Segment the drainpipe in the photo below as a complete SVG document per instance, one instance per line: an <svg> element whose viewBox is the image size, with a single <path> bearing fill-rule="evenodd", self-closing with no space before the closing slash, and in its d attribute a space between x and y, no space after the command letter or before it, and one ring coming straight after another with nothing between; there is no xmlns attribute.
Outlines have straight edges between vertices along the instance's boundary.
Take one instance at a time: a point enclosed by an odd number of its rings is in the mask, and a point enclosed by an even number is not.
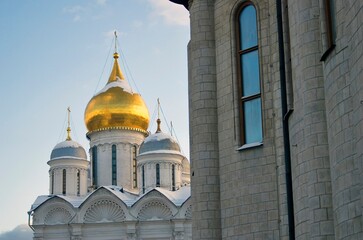
<svg viewBox="0 0 363 240"><path fill-rule="evenodd" d="M281 4L281 0L276 0L277 14L278 39L279 51L280 78L281 96L281 101L283 121L283 131L284 149L285 157L284 155L285 165L286 188L288 217L289 239L294 240L295 238L294 208L293 201L292 177L291 172L291 161L290 144L289 129L288 120L291 115L292 109L288 110L287 103L286 77L285 62L284 42L283 35L282 11Z"/></svg>

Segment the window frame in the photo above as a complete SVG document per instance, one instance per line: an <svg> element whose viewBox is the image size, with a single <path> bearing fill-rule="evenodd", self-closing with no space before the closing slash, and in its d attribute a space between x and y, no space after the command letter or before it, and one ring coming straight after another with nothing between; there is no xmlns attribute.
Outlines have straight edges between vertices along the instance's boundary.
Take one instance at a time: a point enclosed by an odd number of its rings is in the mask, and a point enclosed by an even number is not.
<svg viewBox="0 0 363 240"><path fill-rule="evenodd" d="M260 50L258 26L257 9L255 5L250 1L248 1L241 4L236 12L236 35L237 69L237 76L238 98L239 127L239 145L240 147L236 150L242 150L248 148L255 147L263 145L264 134L263 121L263 111L262 86L261 75ZM261 125L261 141L247 143L246 137L245 125L246 119L244 111L245 110L244 105L245 103L256 99L260 99L260 109L261 117L260 115ZM243 64L241 59L244 54L253 53L251 52L257 51L258 71L259 76L258 80L259 88L259 92L249 95L243 96ZM241 23L240 18L242 13L248 6L252 6L255 10L256 30L256 35L257 39L256 44L245 49L242 49L241 34L242 36L241 27Z"/></svg>

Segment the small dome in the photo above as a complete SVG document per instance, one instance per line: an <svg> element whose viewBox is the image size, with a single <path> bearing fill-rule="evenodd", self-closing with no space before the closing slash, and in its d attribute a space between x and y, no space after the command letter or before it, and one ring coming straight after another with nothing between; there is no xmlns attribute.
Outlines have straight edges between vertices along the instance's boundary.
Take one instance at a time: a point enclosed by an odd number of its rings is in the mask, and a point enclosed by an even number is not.
<svg viewBox="0 0 363 240"><path fill-rule="evenodd" d="M66 140L57 144L52 151L50 158L50 160L52 160L62 158L66 158L87 159L87 156L85 151L83 147L78 143L74 141L70 140Z"/></svg>
<svg viewBox="0 0 363 240"><path fill-rule="evenodd" d="M139 94L133 92L127 81L124 78L117 60L119 56L116 52L114 55L114 65L110 76L106 86L91 99L86 107L84 117L86 126L89 132L98 131L109 129L122 129L138 131L147 134L147 130L149 123L149 112L142 98Z"/></svg>
<svg viewBox="0 0 363 240"><path fill-rule="evenodd" d="M176 140L171 136L167 134L160 131L147 137L141 145L139 150L139 154L142 154L147 152L160 151L166 151L164 150L171 151L175 151L180 153L180 147Z"/></svg>

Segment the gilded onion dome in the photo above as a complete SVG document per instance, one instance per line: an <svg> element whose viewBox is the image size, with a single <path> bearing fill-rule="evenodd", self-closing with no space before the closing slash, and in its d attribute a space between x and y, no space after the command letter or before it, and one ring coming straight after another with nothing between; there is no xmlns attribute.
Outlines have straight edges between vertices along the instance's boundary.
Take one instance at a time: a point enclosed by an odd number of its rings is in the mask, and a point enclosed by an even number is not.
<svg viewBox="0 0 363 240"><path fill-rule="evenodd" d="M91 132L112 129L122 129L138 131L147 134L147 130L149 123L149 112L142 98L138 93L134 93L122 73L118 61L119 54L115 51L114 56L114 63L113 68L106 86L95 95L89 102L85 110L84 120L89 133Z"/></svg>

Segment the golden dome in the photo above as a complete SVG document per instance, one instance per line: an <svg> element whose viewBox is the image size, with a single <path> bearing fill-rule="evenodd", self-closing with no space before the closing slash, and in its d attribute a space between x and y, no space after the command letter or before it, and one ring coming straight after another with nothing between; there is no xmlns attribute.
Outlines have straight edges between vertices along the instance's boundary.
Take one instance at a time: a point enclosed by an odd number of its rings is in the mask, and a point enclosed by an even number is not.
<svg viewBox="0 0 363 240"><path fill-rule="evenodd" d="M147 134L147 130L149 123L149 112L142 98L138 93L134 93L123 75L117 60L119 56L117 52L114 55L114 65L108 81L105 87L94 96L92 98L89 102L85 110L84 120L89 133L91 132L112 129L125 129L137 131Z"/></svg>

